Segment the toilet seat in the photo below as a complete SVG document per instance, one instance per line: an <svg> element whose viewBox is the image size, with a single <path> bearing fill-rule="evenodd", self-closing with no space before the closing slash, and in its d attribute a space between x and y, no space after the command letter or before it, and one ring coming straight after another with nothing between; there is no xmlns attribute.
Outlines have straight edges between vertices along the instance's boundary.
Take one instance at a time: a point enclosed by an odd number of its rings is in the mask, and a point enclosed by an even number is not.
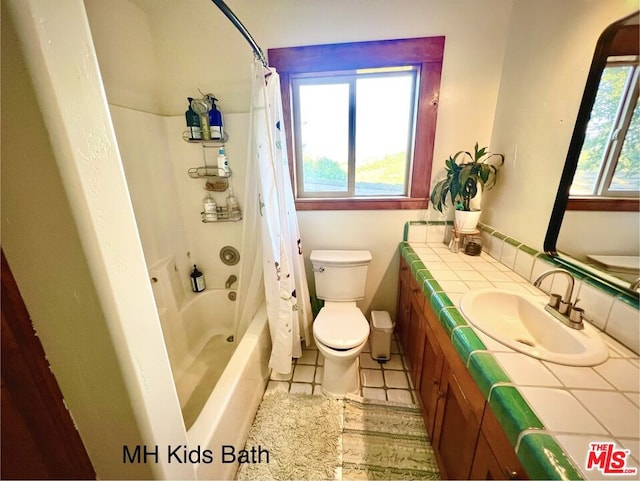
<svg viewBox="0 0 640 481"><path fill-rule="evenodd" d="M365 342L370 332L369 324L360 310L354 304L348 306L338 307L337 306L325 307L321 309L313 324L313 333L316 340L329 348L340 350L346 350L359 346Z"/></svg>

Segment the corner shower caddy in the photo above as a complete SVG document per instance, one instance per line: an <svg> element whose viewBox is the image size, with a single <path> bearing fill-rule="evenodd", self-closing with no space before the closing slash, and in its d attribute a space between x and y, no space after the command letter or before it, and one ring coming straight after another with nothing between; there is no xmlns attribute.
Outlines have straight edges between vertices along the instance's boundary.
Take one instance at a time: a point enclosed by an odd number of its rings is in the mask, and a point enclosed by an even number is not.
<svg viewBox="0 0 640 481"><path fill-rule="evenodd" d="M189 168L187 172L190 178L195 179L206 179L204 190L215 192L225 192L229 187L229 179L232 173L229 168L229 175L219 175L218 167L207 165L206 149L218 149L225 146L228 136L225 132L222 139L201 140L199 139L190 139L187 130L182 135L184 142L195 144L201 144L203 151L203 166ZM205 219L205 213L201 211L202 221L204 223L237 222L242 219L242 215L237 219L231 219L228 206L216 206L217 220L211 221Z"/></svg>

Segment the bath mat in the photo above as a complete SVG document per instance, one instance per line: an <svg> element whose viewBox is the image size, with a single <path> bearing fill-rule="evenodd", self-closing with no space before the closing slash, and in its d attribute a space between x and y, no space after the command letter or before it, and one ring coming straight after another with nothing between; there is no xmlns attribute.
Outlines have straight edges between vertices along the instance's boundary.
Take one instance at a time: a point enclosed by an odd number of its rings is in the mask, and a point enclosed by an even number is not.
<svg viewBox="0 0 640 481"><path fill-rule="evenodd" d="M259 446L269 451L269 463L241 464L236 479L241 480L334 480L339 478L339 445L343 404L339 401L320 396L279 392L270 392L265 394L247 439L246 450Z"/></svg>
<svg viewBox="0 0 640 481"><path fill-rule="evenodd" d="M420 409L417 405L386 402L382 403L353 396L345 399L344 424L342 438L342 479L347 480L367 479L366 480L440 479L438 467L424 424Z"/></svg>

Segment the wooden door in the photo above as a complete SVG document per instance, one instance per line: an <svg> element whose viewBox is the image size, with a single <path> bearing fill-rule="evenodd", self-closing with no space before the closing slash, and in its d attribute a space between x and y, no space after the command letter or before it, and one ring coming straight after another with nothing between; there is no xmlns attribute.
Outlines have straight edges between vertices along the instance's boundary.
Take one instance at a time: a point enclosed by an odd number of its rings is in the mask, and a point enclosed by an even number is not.
<svg viewBox="0 0 640 481"><path fill-rule="evenodd" d="M30 318L3 252L1 258L1 351L1 407L2 411L1 426L1 467L0 478L5 479L95 479L95 473L80 437L65 406L57 382L50 369L40 342L33 329Z"/></svg>

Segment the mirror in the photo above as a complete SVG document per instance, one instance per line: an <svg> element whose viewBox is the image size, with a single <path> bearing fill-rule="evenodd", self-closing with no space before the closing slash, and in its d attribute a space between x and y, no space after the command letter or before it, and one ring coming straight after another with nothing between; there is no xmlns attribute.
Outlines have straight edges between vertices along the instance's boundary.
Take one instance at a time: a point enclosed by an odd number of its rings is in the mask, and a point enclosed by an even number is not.
<svg viewBox="0 0 640 481"><path fill-rule="evenodd" d="M638 72L640 13L639 11L608 26L598 40L584 91L544 244L547 253L582 268L607 281L638 295L637 279L640 275L640 216L638 195L640 190L640 112L638 105Z"/></svg>

